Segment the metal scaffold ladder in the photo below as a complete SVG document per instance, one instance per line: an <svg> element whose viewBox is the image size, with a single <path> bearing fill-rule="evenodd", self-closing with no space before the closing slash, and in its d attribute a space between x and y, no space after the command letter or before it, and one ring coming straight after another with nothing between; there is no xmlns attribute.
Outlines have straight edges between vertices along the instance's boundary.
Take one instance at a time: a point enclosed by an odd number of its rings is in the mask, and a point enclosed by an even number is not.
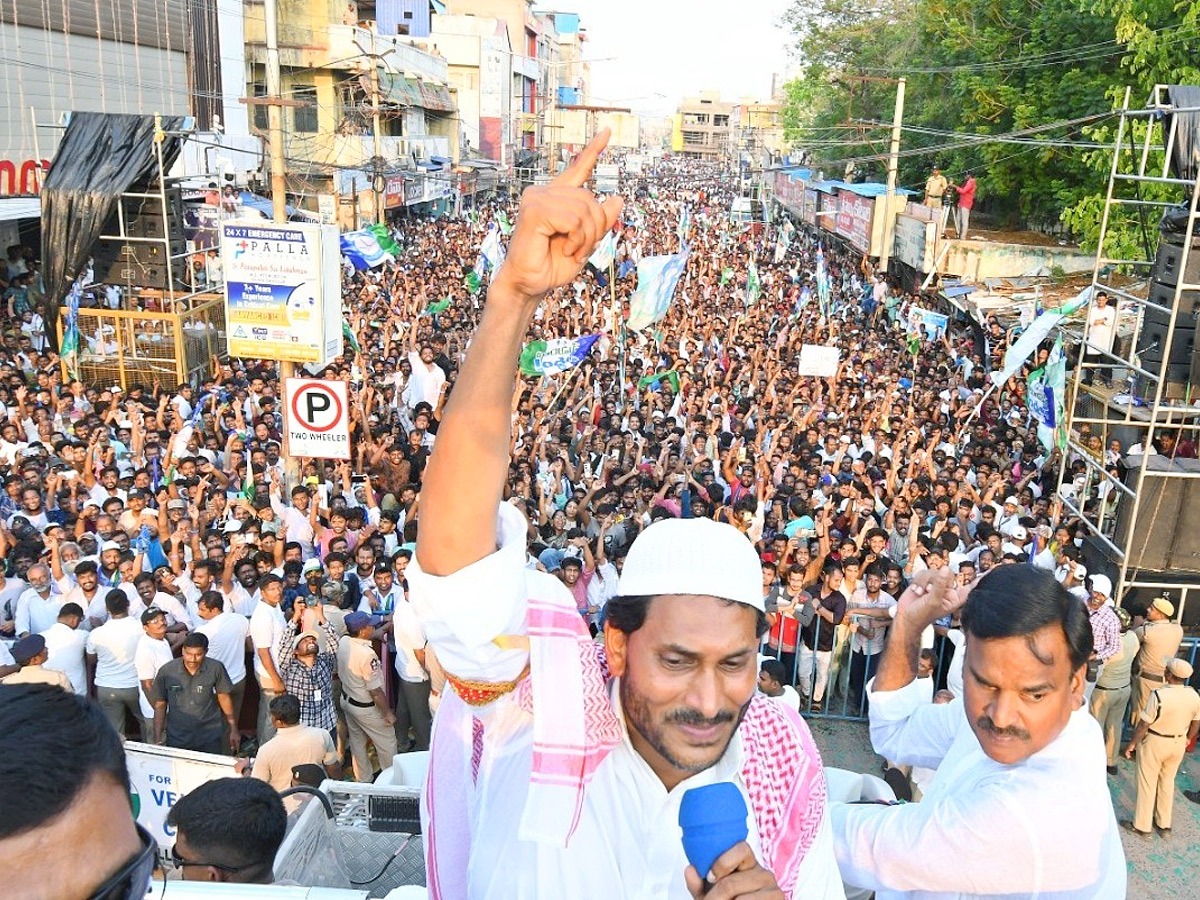
<svg viewBox="0 0 1200 900"><path fill-rule="evenodd" d="M1078 360L1068 392L1065 448L1059 471L1059 484L1072 477L1068 464L1082 459L1085 483L1062 499L1063 511L1079 518L1118 574L1113 596L1119 602L1128 587L1174 594L1181 608L1190 590L1200 590L1200 577L1188 580L1160 559L1172 557L1172 550L1161 551L1163 528L1174 526L1169 547L1179 538L1190 490L1200 508L1200 467L1148 453L1127 457L1124 480L1106 464L1110 439L1120 437L1125 452L1136 443L1146 450L1165 434L1200 433L1200 369L1194 362L1181 382L1176 343L1197 327L1196 312L1200 310L1200 284L1188 281L1200 251L1193 252L1193 238L1199 235L1200 183L1193 168L1180 172L1176 151L1182 144L1200 147L1200 102L1181 105L1169 86L1157 84L1144 108L1131 108L1128 88L1119 113L1092 280L1092 305L1099 291L1135 319L1130 339L1118 338L1111 347L1089 345L1092 315L1085 316ZM1183 242L1175 259L1174 285L1158 284L1159 219L1170 210ZM1130 233L1140 238L1142 254L1130 249ZM1102 387L1093 376L1109 374L1110 384ZM1101 437L1099 452L1085 442ZM1191 571L1200 576L1200 559Z"/></svg>

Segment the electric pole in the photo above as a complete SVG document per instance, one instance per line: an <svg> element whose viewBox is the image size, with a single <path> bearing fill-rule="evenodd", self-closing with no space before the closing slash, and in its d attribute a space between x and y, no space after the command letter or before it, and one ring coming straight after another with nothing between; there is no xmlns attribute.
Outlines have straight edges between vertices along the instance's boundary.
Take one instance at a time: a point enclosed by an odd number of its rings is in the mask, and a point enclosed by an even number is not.
<svg viewBox="0 0 1200 900"><path fill-rule="evenodd" d="M906 82L906 78L900 78L897 83L896 96L890 144L886 185L883 239L883 244L880 254L880 271L886 277L894 241L896 213L893 207L897 177L899 151L901 138Z"/></svg>
<svg viewBox="0 0 1200 900"><path fill-rule="evenodd" d="M282 123L282 109L280 103L282 92L280 62L278 43L278 19L277 0L264 0L264 20L266 51L265 78L268 119L268 136L273 219L277 223L287 222L286 205L286 191Z"/></svg>
<svg viewBox="0 0 1200 900"><path fill-rule="evenodd" d="M376 53L376 34L373 28L371 34L370 81L372 92L372 107L373 155L374 177L372 182L376 223L382 224L384 220L383 200L382 169L383 158L381 129L379 63Z"/></svg>
<svg viewBox="0 0 1200 900"><path fill-rule="evenodd" d="M280 61L278 45L278 19L277 0L264 0L264 20L266 51L266 74L265 79L268 109L268 133L273 220L277 224L287 223L286 194L282 124L282 91ZM284 409L284 441L285 477L290 485L299 484L300 461L289 452L287 436L286 418L288 414ZM281 384L286 385L286 379L296 376L296 366L295 362L280 360L279 365ZM247 477L253 480L253 471L247 471Z"/></svg>

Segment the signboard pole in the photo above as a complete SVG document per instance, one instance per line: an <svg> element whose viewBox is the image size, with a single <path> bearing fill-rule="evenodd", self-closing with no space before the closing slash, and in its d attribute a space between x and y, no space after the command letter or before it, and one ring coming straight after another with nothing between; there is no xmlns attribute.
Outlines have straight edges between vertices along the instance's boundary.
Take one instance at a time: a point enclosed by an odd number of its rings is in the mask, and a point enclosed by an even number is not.
<svg viewBox="0 0 1200 900"><path fill-rule="evenodd" d="M879 264L880 272L886 276L891 256L895 230L895 212L893 203L897 178L898 157L901 135L906 81L903 77L898 80L889 154L885 200L883 237Z"/></svg>
<svg viewBox="0 0 1200 900"><path fill-rule="evenodd" d="M282 108L278 103L281 91L281 76L278 43L278 27L277 0L266 0L264 8L264 21L266 50L266 84L268 97L271 102L268 108L269 140L273 221L281 224L287 222L286 203L286 188L282 128ZM285 472L289 486L298 483L299 461L289 452L287 438L287 412L285 408L282 412L283 419ZM296 367L295 362L281 361L279 365L281 382L295 375ZM247 478L253 479L253 471L247 471Z"/></svg>

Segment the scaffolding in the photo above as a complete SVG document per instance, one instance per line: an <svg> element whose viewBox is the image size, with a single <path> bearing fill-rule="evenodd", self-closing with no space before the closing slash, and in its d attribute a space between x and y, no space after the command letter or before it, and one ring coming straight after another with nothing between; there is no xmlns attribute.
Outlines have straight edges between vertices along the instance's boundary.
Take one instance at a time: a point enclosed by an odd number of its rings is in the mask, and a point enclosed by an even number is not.
<svg viewBox="0 0 1200 900"><path fill-rule="evenodd" d="M92 260L99 264L98 248L116 243L118 250L111 268L127 267L128 274L114 280L97 264L92 290L115 284L123 291L119 308L83 307L78 310L79 350L76 375L87 384L122 386L159 384L170 387L185 382L199 383L227 353L223 284L211 284L202 262L210 250L219 252L219 230L214 230L206 239L187 240L184 234L182 187L185 182L221 183L214 175L170 177L165 172L161 118L156 118L157 134L152 146L157 158L157 177L144 190L121 193L115 212L115 233L108 227L97 238ZM59 340L65 332L67 308L59 308ZM62 363L63 379L71 377L65 359ZM163 271L151 274L160 265Z"/></svg>
<svg viewBox="0 0 1200 900"><path fill-rule="evenodd" d="M1067 402L1067 445L1060 464L1059 483L1071 478L1073 489L1059 492L1064 512L1079 518L1117 575L1115 596L1119 601L1129 589L1172 597L1181 621L1191 593L1200 592L1200 550L1189 522L1200 514L1200 462L1148 451L1124 457L1124 478L1108 457L1111 440L1147 451L1166 439L1197 438L1200 428L1200 407L1191 402L1200 392L1200 368L1194 363L1195 348L1184 346L1189 333L1194 336L1200 304L1200 249L1195 250L1200 192L1195 171L1177 171L1172 161L1182 127L1189 127L1185 114L1200 113L1200 106L1178 106L1167 85L1157 85L1144 108L1131 108L1128 88L1120 110L1092 280L1093 293L1102 291L1136 317L1131 338L1118 338L1110 349L1091 345L1092 314L1087 315ZM1174 207L1183 243L1155 240L1160 217ZM1161 282L1165 245L1174 273L1174 285ZM1067 467L1083 461L1083 485ZM1130 234L1138 235L1143 253L1131 250Z"/></svg>

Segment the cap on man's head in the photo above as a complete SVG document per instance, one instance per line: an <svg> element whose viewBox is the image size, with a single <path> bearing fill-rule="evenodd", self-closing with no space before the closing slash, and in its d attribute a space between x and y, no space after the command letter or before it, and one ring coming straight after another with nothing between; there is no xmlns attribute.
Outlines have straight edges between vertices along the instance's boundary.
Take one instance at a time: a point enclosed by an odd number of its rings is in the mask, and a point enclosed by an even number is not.
<svg viewBox="0 0 1200 900"><path fill-rule="evenodd" d="M311 572L323 572L323 565L319 559L315 558L312 558L304 562L302 573L306 575Z"/></svg>
<svg viewBox="0 0 1200 900"><path fill-rule="evenodd" d="M103 553L107 551L114 550L120 551L122 548L120 544L112 540L107 540L100 545L99 552Z"/></svg>
<svg viewBox="0 0 1200 900"><path fill-rule="evenodd" d="M240 520L234 519L230 519L224 524L223 531L226 533L235 533L241 531L242 524Z"/></svg>
<svg viewBox="0 0 1200 900"><path fill-rule="evenodd" d="M44 651L47 646L44 637L39 634L31 634L15 642L11 648L11 655L18 664L24 665Z"/></svg>
<svg viewBox="0 0 1200 900"><path fill-rule="evenodd" d="M1168 618L1174 615L1175 610L1173 605L1169 600L1164 597L1157 597L1151 604L1152 608L1157 610Z"/></svg>
<svg viewBox="0 0 1200 900"><path fill-rule="evenodd" d="M141 618L141 625L147 625L155 619L160 617L165 618L166 612L156 607L152 606L142 611Z"/></svg>
<svg viewBox="0 0 1200 900"><path fill-rule="evenodd" d="M1100 574L1095 574L1091 580L1091 591L1100 595L1107 599L1112 596L1112 585L1111 581L1106 575Z"/></svg>
<svg viewBox="0 0 1200 900"><path fill-rule="evenodd" d="M356 611L345 616L344 621L345 626L348 633L354 634L372 625L371 617L365 613Z"/></svg>
<svg viewBox="0 0 1200 900"><path fill-rule="evenodd" d="M1173 658L1166 664L1166 671L1175 677L1186 680L1191 678L1194 670L1192 665L1185 660L1178 658Z"/></svg>
<svg viewBox="0 0 1200 900"><path fill-rule="evenodd" d="M1005 499L1003 503L1004 506L1008 506L1010 505L1016 507L1020 505L1016 497L1010 496Z"/></svg>
<svg viewBox="0 0 1200 900"><path fill-rule="evenodd" d="M1012 539L1017 542L1022 542L1026 540L1028 536L1027 528L1018 525L1012 530L1011 535Z"/></svg>
<svg viewBox="0 0 1200 900"><path fill-rule="evenodd" d="M629 550L617 590L624 596L646 596L691 594L716 597L744 604L765 613L762 591L760 560L751 543L735 527L705 519L681 519L669 518L653 523L638 536Z"/></svg>

